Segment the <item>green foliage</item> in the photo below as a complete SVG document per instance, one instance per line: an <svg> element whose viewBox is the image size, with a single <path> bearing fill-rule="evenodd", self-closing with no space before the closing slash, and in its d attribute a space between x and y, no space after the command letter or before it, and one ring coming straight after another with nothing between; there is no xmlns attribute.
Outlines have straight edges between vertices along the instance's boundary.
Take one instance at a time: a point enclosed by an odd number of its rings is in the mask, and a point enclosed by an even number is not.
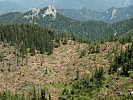
<svg viewBox="0 0 133 100"><path fill-rule="evenodd" d="M41 100L48 100L46 98L46 94L44 89L42 89L41 92Z"/></svg>
<svg viewBox="0 0 133 100"><path fill-rule="evenodd" d="M5 93L5 91L1 93L0 94L0 100L27 100L22 96L21 96L18 94L12 94L11 92L7 92L7 90Z"/></svg>
<svg viewBox="0 0 133 100"><path fill-rule="evenodd" d="M67 43L68 35L65 33L60 32L60 34L58 31L58 33L43 27L39 26L40 25L30 24L11 24L9 25L0 25L0 41L1 41L13 44L15 45L16 44L20 46L20 51L22 56L25 57L23 56L27 55L27 48L29 48L29 53L30 51L31 55L35 55L35 50L41 51L39 52L42 54L48 53L47 54L49 55L53 53L54 44L53 41L60 42L62 40L63 40L63 44L66 44ZM60 44L59 42L58 44Z"/></svg>
<svg viewBox="0 0 133 100"><path fill-rule="evenodd" d="M83 49L80 53L80 57L78 58L83 58L81 57L85 56L86 52L86 49Z"/></svg>
<svg viewBox="0 0 133 100"><path fill-rule="evenodd" d="M129 75L129 71L133 71L133 43L132 45L128 47L128 48L125 52L121 52L120 55L116 56L114 61L110 67L109 70L109 74L113 74L117 72L121 71L120 75L123 75L128 77Z"/></svg>
<svg viewBox="0 0 133 100"><path fill-rule="evenodd" d="M0 55L0 62L2 62L4 58L4 57L1 53Z"/></svg>
<svg viewBox="0 0 133 100"><path fill-rule="evenodd" d="M104 76L103 78L104 71L103 73L103 67L100 67L98 70L97 67L95 73L93 77L97 79L98 80L103 80Z"/></svg>
<svg viewBox="0 0 133 100"><path fill-rule="evenodd" d="M47 9L45 8L43 9L41 9L39 14L39 18L35 17L33 19L31 18L25 18L23 17L32 13L31 11L24 13L24 14L16 12L5 14L0 16L0 24L4 24L17 23L22 24L29 23L35 23L40 25L43 26L51 28L57 31L63 31L71 33L71 35L74 35L74 39L78 37L75 37L76 34L83 38L81 39L76 39L81 42L83 42L89 39L95 39L93 40L101 39L105 37L107 38L108 37L114 35L114 33L117 33L117 35L121 35L127 32L132 29L133 29L133 18L123 21L111 24L110 23L106 23L101 21L96 21L92 20L84 22L73 20L62 15L58 13L56 16L56 19L53 20L52 16L48 16L44 18L40 15ZM114 40L116 39L115 37L110 40ZM32 19L32 22L31 21Z"/></svg>
<svg viewBox="0 0 133 100"><path fill-rule="evenodd" d="M93 53L100 53L100 44L98 43L93 43L95 44L90 44L88 47L88 53L92 54Z"/></svg>
<svg viewBox="0 0 133 100"><path fill-rule="evenodd" d="M37 99L36 94L36 90L34 86L32 96L32 100L36 100Z"/></svg>
<svg viewBox="0 0 133 100"><path fill-rule="evenodd" d="M133 44L133 30L129 30L128 32L121 36L117 37L118 39L116 40L121 41L119 42L123 44L127 43L131 43L132 42Z"/></svg>
<svg viewBox="0 0 133 100"><path fill-rule="evenodd" d="M19 93L21 94L15 93L16 94L9 92L11 91L4 91L0 93L0 100L51 100L51 97L46 88L42 88L37 94L36 90L35 85L31 91L29 91L29 94L23 94Z"/></svg>
<svg viewBox="0 0 133 100"><path fill-rule="evenodd" d="M130 76L133 80L133 72L130 72Z"/></svg>
<svg viewBox="0 0 133 100"><path fill-rule="evenodd" d="M29 51L29 54L30 52L33 57L35 54L35 48L36 50L35 45L34 43L31 43L31 47Z"/></svg>
<svg viewBox="0 0 133 100"><path fill-rule="evenodd" d="M82 78L78 80L74 83L72 84L72 88L73 89L69 90L65 88L63 92L62 93L62 94L59 99L62 100L74 99L78 99L80 100L84 98L85 99L89 98L94 96L93 92L95 91L99 91L99 90L103 84L103 80L105 79L103 75L104 75L103 69L102 67L98 69L97 68L93 76L92 77L88 77Z"/></svg>

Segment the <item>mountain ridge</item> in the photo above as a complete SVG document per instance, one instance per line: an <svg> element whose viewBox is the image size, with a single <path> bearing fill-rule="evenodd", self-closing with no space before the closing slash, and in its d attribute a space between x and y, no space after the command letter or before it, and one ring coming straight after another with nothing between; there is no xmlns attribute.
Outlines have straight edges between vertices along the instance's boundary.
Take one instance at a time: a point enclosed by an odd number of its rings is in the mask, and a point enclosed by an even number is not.
<svg viewBox="0 0 133 100"><path fill-rule="evenodd" d="M112 23L124 20L129 19L133 17L132 8L133 10L133 5L131 5L131 6L119 8L115 7L112 7L103 12L99 12L92 10L86 8L78 10L68 9L60 9L58 10L61 14L73 19L82 21L93 20L100 20L106 22Z"/></svg>
<svg viewBox="0 0 133 100"><path fill-rule="evenodd" d="M129 5L131 6L118 8L114 6L113 6L102 12L100 12L86 8L87 7L82 7L82 8L78 10L76 9L61 9L57 8L58 13L62 14L62 15L70 18L73 19L81 21L94 20L100 20L106 22L113 23L124 20L129 19L133 17L132 8L133 10L133 5ZM17 5L14 3L13 2L15 8L16 7L18 6L21 8L17 9L19 11L21 11L21 9L26 9L20 6L22 5ZM4 9L2 8L1 7L3 7L3 6L2 2L0 5L1 10L0 9L0 14L4 13L3 12L2 10ZM8 9L8 12L14 11L16 10L14 7L14 10L11 9ZM42 8L37 8L39 9L40 9ZM10 8L10 4L9 7ZM36 8L38 7L34 7Z"/></svg>
<svg viewBox="0 0 133 100"><path fill-rule="evenodd" d="M54 8L50 6L48 7L44 7L46 8L40 9L34 8L33 10L23 13L15 14L17 13L10 13L14 15L11 16L10 15L10 14L1 15L0 18L0 23L3 24L20 23L25 23L38 24L46 27L51 28L58 31L62 31L71 32L69 33L79 35L87 39L100 39L106 36L111 35L117 32L118 34L119 35L124 33L128 31L128 30L133 28L132 23L133 23L132 19L128 19L131 20L127 24L128 20L119 22L117 23L112 24L101 21L95 20L89 20L85 22L75 20L68 17L61 15L63 14L58 13L58 11ZM6 16L5 20L4 18L3 20L3 16ZM125 28L127 30L122 30ZM119 27L116 26L118 25ZM113 7L112 9L114 9ZM13 19L12 17L13 16Z"/></svg>

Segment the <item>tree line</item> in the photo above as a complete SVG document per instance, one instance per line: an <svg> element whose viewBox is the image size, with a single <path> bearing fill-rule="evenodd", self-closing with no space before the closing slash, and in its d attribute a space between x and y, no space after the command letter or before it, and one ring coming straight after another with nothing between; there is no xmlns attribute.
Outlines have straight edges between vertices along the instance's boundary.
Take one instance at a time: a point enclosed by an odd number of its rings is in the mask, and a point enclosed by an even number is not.
<svg viewBox="0 0 133 100"><path fill-rule="evenodd" d="M0 41L4 42L5 43L10 43L11 45L15 45L19 46L20 50L20 51L23 56L27 54L27 52L31 53L31 55L35 55L35 51L37 51L42 54L48 53L47 54L49 55L53 53L53 48L59 46L61 42L64 44L66 44L68 39L68 37L66 33L60 32L56 32L51 30L47 28L42 27L38 25L32 24L10 24L8 25L0 25Z"/></svg>

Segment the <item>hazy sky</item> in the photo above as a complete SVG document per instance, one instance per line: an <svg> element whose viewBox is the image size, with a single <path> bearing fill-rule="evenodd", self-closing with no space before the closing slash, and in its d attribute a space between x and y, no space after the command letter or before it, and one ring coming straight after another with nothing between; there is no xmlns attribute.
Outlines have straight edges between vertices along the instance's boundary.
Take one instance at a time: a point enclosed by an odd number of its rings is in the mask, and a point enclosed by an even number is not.
<svg viewBox="0 0 133 100"><path fill-rule="evenodd" d="M60 8L79 9L85 7L89 9L100 11L103 11L111 7L121 7L128 6L132 4L133 4L133 0L0 0L1 1L11 1L24 7L25 8L29 9L34 7L38 7L42 8L48 5L52 5L56 7L56 8Z"/></svg>

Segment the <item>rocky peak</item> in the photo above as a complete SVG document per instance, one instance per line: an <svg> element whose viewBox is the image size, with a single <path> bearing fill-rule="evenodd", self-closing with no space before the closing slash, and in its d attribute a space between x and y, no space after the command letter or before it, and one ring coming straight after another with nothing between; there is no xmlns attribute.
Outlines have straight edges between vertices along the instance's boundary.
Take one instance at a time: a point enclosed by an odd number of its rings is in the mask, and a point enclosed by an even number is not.
<svg viewBox="0 0 133 100"><path fill-rule="evenodd" d="M55 20L57 13L57 12L55 8L49 5L48 7L42 15L43 15L43 18L48 15L52 15Z"/></svg>
<svg viewBox="0 0 133 100"><path fill-rule="evenodd" d="M30 19L31 17L33 20L34 17L39 18L40 9L38 8L34 8L31 10L31 14L30 12L29 14L24 16L24 18Z"/></svg>

